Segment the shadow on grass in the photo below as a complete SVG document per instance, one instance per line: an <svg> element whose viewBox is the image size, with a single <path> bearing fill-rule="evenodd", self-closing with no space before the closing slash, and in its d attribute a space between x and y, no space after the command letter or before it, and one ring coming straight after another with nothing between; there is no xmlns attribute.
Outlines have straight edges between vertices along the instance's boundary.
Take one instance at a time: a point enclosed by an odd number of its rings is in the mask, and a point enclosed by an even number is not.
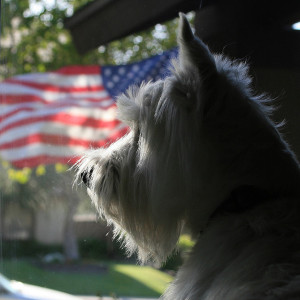
<svg viewBox="0 0 300 300"><path fill-rule="evenodd" d="M171 276L149 267L143 266L107 263L106 271L98 274L92 273L77 273L58 271L44 270L24 260L4 260L0 266L3 274L12 279L22 282L54 289L72 294L83 295L97 295L101 296L108 295L124 296L145 297L159 297L165 289L168 283L172 280Z"/></svg>

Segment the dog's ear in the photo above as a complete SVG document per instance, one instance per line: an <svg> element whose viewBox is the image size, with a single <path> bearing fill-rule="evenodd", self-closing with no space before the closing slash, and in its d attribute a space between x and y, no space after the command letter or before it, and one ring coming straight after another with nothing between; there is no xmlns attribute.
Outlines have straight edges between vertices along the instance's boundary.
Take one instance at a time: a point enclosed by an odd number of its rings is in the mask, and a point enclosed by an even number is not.
<svg viewBox="0 0 300 300"><path fill-rule="evenodd" d="M178 79L175 85L173 85L173 89L176 93L172 100L178 103L184 108L189 111L196 109L205 117L215 103L211 101L207 101L206 97L200 96L198 95L200 85L205 87L200 89L202 92L211 88L210 82L214 82L214 76L217 72L216 62L214 57L205 44L196 36L195 36L189 23L186 17L183 13L179 13L180 18L179 23L177 40L179 47L179 56L177 61L174 61L175 78ZM197 101L197 99L201 99L201 101Z"/></svg>
<svg viewBox="0 0 300 300"><path fill-rule="evenodd" d="M183 69L196 67L201 77L206 77L216 72L216 68L214 56L211 53L206 45L196 36L194 34L186 17L183 13L179 13L180 18L179 22L178 35L177 41L179 46L179 61L180 65Z"/></svg>

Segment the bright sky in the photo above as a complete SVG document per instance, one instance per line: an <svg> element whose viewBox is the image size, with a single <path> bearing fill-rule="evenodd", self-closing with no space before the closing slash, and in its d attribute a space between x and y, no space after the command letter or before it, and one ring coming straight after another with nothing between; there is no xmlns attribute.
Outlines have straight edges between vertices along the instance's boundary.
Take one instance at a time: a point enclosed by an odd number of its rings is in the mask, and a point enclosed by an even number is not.
<svg viewBox="0 0 300 300"><path fill-rule="evenodd" d="M57 6L61 9L68 9L68 14L72 14L73 10L72 11L72 6L69 4L64 0L41 0L43 1L30 0L30 6L29 11L25 12L26 16L38 15L42 12L45 7L46 10L50 10Z"/></svg>
<svg viewBox="0 0 300 300"><path fill-rule="evenodd" d="M294 23L292 26L292 29L296 30L300 30L300 22L296 22L298 23Z"/></svg>

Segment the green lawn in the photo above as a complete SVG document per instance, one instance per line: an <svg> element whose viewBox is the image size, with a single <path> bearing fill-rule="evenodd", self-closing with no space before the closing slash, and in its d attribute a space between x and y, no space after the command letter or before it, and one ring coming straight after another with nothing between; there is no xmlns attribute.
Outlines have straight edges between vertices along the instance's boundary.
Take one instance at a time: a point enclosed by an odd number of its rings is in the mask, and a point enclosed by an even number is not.
<svg viewBox="0 0 300 300"><path fill-rule="evenodd" d="M168 283L173 279L169 275L147 266L139 266L127 264L107 263L108 271L99 274L92 274L84 273L84 274L47 271L36 266L24 260L5 260L0 263L1 272L9 278L27 283L54 289L74 294L83 295L108 295L125 296L148 297L158 297L163 293Z"/></svg>

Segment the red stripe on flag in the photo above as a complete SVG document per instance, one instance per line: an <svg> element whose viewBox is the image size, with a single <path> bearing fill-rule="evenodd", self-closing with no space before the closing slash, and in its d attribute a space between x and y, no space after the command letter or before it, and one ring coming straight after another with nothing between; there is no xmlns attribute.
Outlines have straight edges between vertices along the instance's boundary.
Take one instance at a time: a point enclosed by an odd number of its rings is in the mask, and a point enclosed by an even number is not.
<svg viewBox="0 0 300 300"><path fill-rule="evenodd" d="M51 101L41 97L34 95L22 95L12 94L14 95L8 94L4 94L0 95L0 104L18 104L26 102L27 103L31 103L40 102L44 104L49 104L60 101L64 99L78 101L82 100L87 101L92 103L96 103L100 101L105 101L111 99L111 97L109 96L104 96L100 98L90 97L72 97L72 95L68 95L62 99L57 100L53 100Z"/></svg>
<svg viewBox="0 0 300 300"><path fill-rule="evenodd" d="M65 113L58 113L58 114L46 116L42 116L24 119L10 124L4 127L0 130L0 134L13 128L30 124L40 122L56 122L68 125L80 125L85 127L100 128L112 129L120 123L120 121L116 119L112 121L105 121L97 119L84 117L80 116L75 116Z"/></svg>
<svg viewBox="0 0 300 300"><path fill-rule="evenodd" d="M47 101L41 97L34 95L17 95L5 94L1 94L0 97L0 104L17 104L25 102L27 103L36 102L46 103L50 101Z"/></svg>
<svg viewBox="0 0 300 300"><path fill-rule="evenodd" d="M50 73L54 73L66 75L78 75L82 74L91 75L96 75L101 73L101 67L97 65L89 65L85 66L77 65L71 65L73 66L68 66L61 68L58 70L57 70Z"/></svg>
<svg viewBox="0 0 300 300"><path fill-rule="evenodd" d="M20 108L15 110L3 115L0 115L0 121L3 121L20 112L32 111L35 109L28 107L23 107L25 108Z"/></svg>
<svg viewBox="0 0 300 300"><path fill-rule="evenodd" d="M20 147L24 147L26 145L34 144L39 143L55 145L74 146L82 146L88 148L89 148L91 142L80 139L73 138L59 135L43 134L37 134L39 133L35 134L29 135L23 138L17 139L11 142L0 144L0 150L11 149Z"/></svg>

